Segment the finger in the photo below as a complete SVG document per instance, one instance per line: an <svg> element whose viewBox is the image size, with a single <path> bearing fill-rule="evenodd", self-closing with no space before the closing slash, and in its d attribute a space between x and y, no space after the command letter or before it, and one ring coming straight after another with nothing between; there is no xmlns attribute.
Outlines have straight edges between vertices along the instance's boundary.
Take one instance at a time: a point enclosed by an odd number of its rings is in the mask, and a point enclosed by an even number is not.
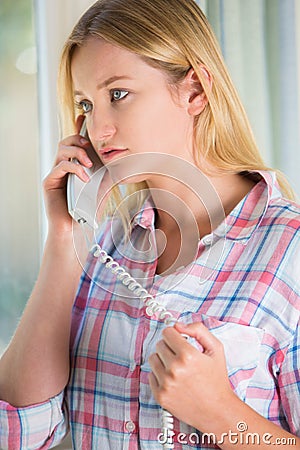
<svg viewBox="0 0 300 450"><path fill-rule="evenodd" d="M174 360L175 354L172 350L166 343L164 340L162 340L158 342L156 346L156 352L162 362L165 367L168 367Z"/></svg>
<svg viewBox="0 0 300 450"><path fill-rule="evenodd" d="M58 149L56 157L57 162L60 162L61 159L66 159L70 158L69 151L72 150L78 150L84 155L85 150L89 148L90 145L91 147L91 143L87 138L83 137L78 134L74 135L72 135L67 137L59 142Z"/></svg>
<svg viewBox="0 0 300 450"><path fill-rule="evenodd" d="M191 337L195 338L198 342L203 348L203 353L211 355L219 352L220 349L222 349L222 345L220 341L205 327L203 323L199 322L192 323L187 325L179 322L177 322L174 327L179 333L183 333Z"/></svg>
<svg viewBox="0 0 300 450"><path fill-rule="evenodd" d="M91 167L93 164L89 157L88 156L86 150L76 146L68 146L64 145L60 147L56 158L55 165L57 165L62 161L67 161L71 159L77 159L78 162L83 165L87 167Z"/></svg>
<svg viewBox="0 0 300 450"><path fill-rule="evenodd" d="M60 144L63 146L72 146L72 145L81 147L82 146L86 147L88 144L91 145L91 142L87 139L79 134L76 134L68 136L60 141Z"/></svg>
<svg viewBox="0 0 300 450"><path fill-rule="evenodd" d="M159 384L159 380L161 380L165 372L165 367L158 354L154 353L155 354L150 355L149 360L149 364L153 373L154 374L157 381L158 386Z"/></svg>
<svg viewBox="0 0 300 450"><path fill-rule="evenodd" d="M62 162L58 164L54 170L56 170L64 176L70 173L74 174L78 177L84 182L88 182L90 179L83 166L77 162L73 161L62 161Z"/></svg>
<svg viewBox="0 0 300 450"><path fill-rule="evenodd" d="M84 169L81 165L71 161L63 161L56 166L55 166L47 177L44 181L44 189L47 190L62 188L66 183L66 175L72 173L79 177L83 182L88 182L89 178Z"/></svg>
<svg viewBox="0 0 300 450"><path fill-rule="evenodd" d="M185 351L189 349L189 345L184 337L173 326L170 326L165 328L162 333L163 339L165 343L175 355L179 355L182 351Z"/></svg>

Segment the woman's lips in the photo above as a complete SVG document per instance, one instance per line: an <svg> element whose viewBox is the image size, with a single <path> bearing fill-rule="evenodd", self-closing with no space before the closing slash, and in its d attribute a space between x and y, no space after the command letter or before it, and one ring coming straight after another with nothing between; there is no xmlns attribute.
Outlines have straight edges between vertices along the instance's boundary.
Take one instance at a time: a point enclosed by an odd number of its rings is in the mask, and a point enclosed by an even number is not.
<svg viewBox="0 0 300 450"><path fill-rule="evenodd" d="M100 154L101 158L104 163L111 161L113 158L118 156L127 151L127 149L109 148L103 148L105 149L101 149Z"/></svg>

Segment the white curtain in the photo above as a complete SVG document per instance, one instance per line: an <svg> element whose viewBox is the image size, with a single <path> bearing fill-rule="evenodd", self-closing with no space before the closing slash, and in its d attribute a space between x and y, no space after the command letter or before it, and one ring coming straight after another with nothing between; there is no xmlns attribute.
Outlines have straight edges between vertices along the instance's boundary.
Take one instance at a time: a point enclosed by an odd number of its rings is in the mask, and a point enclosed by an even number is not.
<svg viewBox="0 0 300 450"><path fill-rule="evenodd" d="M233 79L248 113L258 144L267 163L284 171L300 197L300 178L298 174L300 166L300 0L197 0L213 27L220 43L226 61ZM93 3L93 0L35 0L38 46L41 113L41 172L43 177L50 167L58 138L58 131L56 107L56 79L58 59L63 42L80 14Z"/></svg>
<svg viewBox="0 0 300 450"><path fill-rule="evenodd" d="M206 14L215 31L228 67L246 109L261 151L267 163L284 171L299 196L300 196L300 179L299 175L300 165L300 0L197 0L200 6Z"/></svg>

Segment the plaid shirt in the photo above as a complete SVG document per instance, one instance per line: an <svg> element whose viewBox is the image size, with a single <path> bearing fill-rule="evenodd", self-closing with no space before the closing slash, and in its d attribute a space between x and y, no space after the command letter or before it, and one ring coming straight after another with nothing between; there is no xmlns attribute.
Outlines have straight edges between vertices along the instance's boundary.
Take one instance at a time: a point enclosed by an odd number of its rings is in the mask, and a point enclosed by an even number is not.
<svg viewBox="0 0 300 450"><path fill-rule="evenodd" d="M102 247L148 290L162 304L183 322L202 321L224 345L229 377L233 389L242 400L264 417L295 434L300 435L300 335L298 331L300 302L300 208L281 197L273 172L261 172L262 178L216 230L199 241L198 252L194 262L166 277L155 275L157 262L154 245L150 245L154 230L154 210L148 203L135 218L130 240L126 242L121 225L116 221L108 223L103 227L99 241ZM161 335L164 325L157 315L149 317L142 301L137 299L98 259L91 255L81 279L74 307L71 342L71 376L65 392L45 403L19 409L0 401L0 449L46 449L57 444L65 434L70 422L74 448L86 450L159 449L158 436L161 429L161 409L154 399L148 384L149 365L148 359ZM175 449L219 448L211 443L203 443L201 433L175 419ZM179 432L185 433L187 437L184 444Z"/></svg>

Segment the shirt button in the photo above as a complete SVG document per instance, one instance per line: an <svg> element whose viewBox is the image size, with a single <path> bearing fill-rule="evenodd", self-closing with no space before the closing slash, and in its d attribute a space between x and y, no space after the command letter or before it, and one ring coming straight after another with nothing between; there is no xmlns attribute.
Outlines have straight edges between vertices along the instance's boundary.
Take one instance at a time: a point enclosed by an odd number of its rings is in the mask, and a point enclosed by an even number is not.
<svg viewBox="0 0 300 450"><path fill-rule="evenodd" d="M212 244L213 238L211 234L210 235L206 235L203 239L203 241L202 239L204 245L207 246Z"/></svg>
<svg viewBox="0 0 300 450"><path fill-rule="evenodd" d="M142 225L142 226L146 228L150 226L150 224L151 224L147 218L142 217L140 221L140 222Z"/></svg>
<svg viewBox="0 0 300 450"><path fill-rule="evenodd" d="M125 423L125 428L128 433L132 433L134 432L136 427L135 428L135 424L131 421L129 421Z"/></svg>

